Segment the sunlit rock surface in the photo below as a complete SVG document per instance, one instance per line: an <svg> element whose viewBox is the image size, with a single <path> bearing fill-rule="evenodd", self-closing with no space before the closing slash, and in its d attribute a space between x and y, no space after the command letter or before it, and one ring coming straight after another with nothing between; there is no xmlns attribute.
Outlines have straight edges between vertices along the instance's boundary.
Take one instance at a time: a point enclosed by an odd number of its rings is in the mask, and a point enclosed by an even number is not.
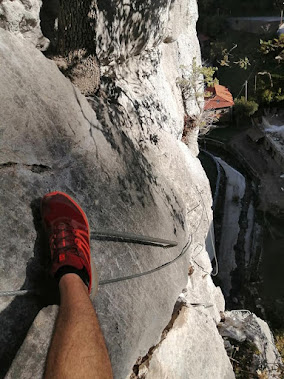
<svg viewBox="0 0 284 379"><path fill-rule="evenodd" d="M196 243L194 251L190 258L189 275L188 285L180 296L176 304L174 313L171 322L164 331L160 342L135 368L137 374L134 378L153 378L225 378L227 379L235 377L230 361L225 351L223 341L216 326L220 321L220 312L224 311L225 304L223 295L220 288L216 288L212 281L210 276L211 270L211 265L207 253L203 247Z"/></svg>
<svg viewBox="0 0 284 379"><path fill-rule="evenodd" d="M0 298L0 377L18 378L41 377L57 309L55 296L46 281L46 243L42 232L39 211L39 199L47 192L54 190L65 191L76 199L86 212L92 229L123 231L175 240L179 246L169 249L106 241L92 241L92 257L96 264L100 281L148 271L176 258L188 243L188 249L183 256L172 264L150 275L109 285L100 285L94 302L110 354L115 378L126 378L137 374L133 370L139 357L145 357L152 347L161 346L147 371L148 378L178 378L197 377L201 372L201 361L196 359L196 354L207 354L209 346L214 346L215 362L212 378L232 378L232 370L216 327L220 319L219 312L224 310L224 301L220 290L215 287L210 277L211 265L204 247L212 220L212 201L208 180L197 157L197 131L193 132L189 149L180 140L184 124L184 104L190 114L198 112L195 99L189 99L185 105L176 82L182 64L190 67L193 57L200 61L199 46L195 29L197 6L195 0L149 2L114 2L113 8L104 8L104 1L97 1L96 50L101 70L101 85L98 94L86 98L60 72L55 64L34 47L36 39L26 40L16 31L0 30L1 133L0 166L1 203L0 218L4 226L1 249L1 290L12 290L22 288L39 289L41 296L12 297ZM182 291L186 303L160 345L164 328L171 323L173 309ZM173 367L181 366L178 372L167 366L167 356L162 352L169 348L178 352L176 359L172 355ZM3 25L7 30L12 21ZM179 325L183 336L179 338Z"/></svg>
<svg viewBox="0 0 284 379"><path fill-rule="evenodd" d="M43 36L40 26L40 18L39 16L42 3L41 0L4 0L0 2L0 27L9 31L21 38L22 37L30 42L38 48L42 50L46 49L49 43L48 39Z"/></svg>

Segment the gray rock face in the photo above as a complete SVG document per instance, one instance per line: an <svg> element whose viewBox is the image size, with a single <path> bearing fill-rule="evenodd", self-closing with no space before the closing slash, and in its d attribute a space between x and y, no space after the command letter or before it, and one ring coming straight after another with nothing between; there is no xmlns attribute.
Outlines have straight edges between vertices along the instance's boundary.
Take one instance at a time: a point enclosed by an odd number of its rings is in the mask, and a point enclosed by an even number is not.
<svg viewBox="0 0 284 379"><path fill-rule="evenodd" d="M4 225L1 248L1 290L25 288L39 288L42 295L18 298L0 298L0 378L6 374L11 378L41 378L56 311L48 305L56 303L56 294L47 283L46 264L46 242L42 233L39 212L39 200L47 191L60 190L67 192L79 202L86 212L92 229L112 229L176 240L179 246L169 249L105 241L92 241L92 252L101 280L148 271L176 258L188 242L189 246L187 253L173 264L150 275L127 281L101 286L94 302L110 354L115 378L124 378L130 374L138 357L143 356L160 341L162 331L169 322L176 300L182 291L187 287L189 303L206 302L214 303L207 314L185 311L181 324L186 336L192 335L192 347L204 354L205 341L200 341L200 332L208 320L214 329L224 305L222 296L213 284L209 274L211 269L204 246L212 219L209 183L197 157L196 130L193 134L191 150L179 141L184 125L184 111L181 93L176 83L181 63L190 65L194 55L200 60L199 47L195 30L197 11L195 0L175 0L143 4L144 8L133 3L129 19L130 4L123 0L113 9L103 9L104 2L98 1L97 38L97 55L101 65L102 77L100 96L93 96L87 99L61 74L54 63L46 58L27 41L0 29L0 77L1 85L0 170L1 200L0 219ZM183 338L178 362L182 362L186 356L193 366L184 365L174 378L183 378L192 373L200 371L200 362L196 362L187 346L187 338ZM212 329L220 365L215 367L220 379L230 372L222 341ZM188 284L188 269L190 262L197 270ZM196 112L197 108L193 99L187 103L188 111ZM172 370L165 374L166 366L158 370L161 376L173 377ZM175 349L177 337L173 330L170 345ZM155 369L148 369L148 377L155 377ZM185 28L175 27L182 19ZM160 367L166 361L166 357L159 360Z"/></svg>
<svg viewBox="0 0 284 379"><path fill-rule="evenodd" d="M229 360L223 347L223 342L213 321L206 314L201 307L201 309L183 308L173 327L160 347L155 352L150 362L146 377L150 379L162 378L169 379L178 378L182 379L189 378L222 378L231 379L236 378Z"/></svg>
<svg viewBox="0 0 284 379"><path fill-rule="evenodd" d="M218 331L217 326L220 320L220 312L224 311L224 299L220 288L216 288L210 277L211 267L207 252L195 241L193 252L190 258L190 272L188 284L179 298L176 306L179 311L170 328L164 331L165 336L149 355L136 369L138 372L135 378L169 378L167 379L178 378L182 379L189 378L224 378L229 379L235 377L231 364L225 350L222 339Z"/></svg>
<svg viewBox="0 0 284 379"><path fill-rule="evenodd" d="M56 304L42 309L35 318L27 336L24 341L15 360L14 361L11 369L5 377L6 379L11 378L29 378L33 377L38 378L42 377L43 366L47 353L47 348L51 339L54 324L58 310Z"/></svg>
<svg viewBox="0 0 284 379"><path fill-rule="evenodd" d="M188 239L181 200L172 191L171 184L158 175L158 168L152 166L127 135L127 125L120 125L119 110L115 104L108 106L96 98L92 102L93 108L97 111L100 121L85 99L57 69L55 65L25 43L1 30L1 56L5 64L1 65L1 89L2 118L1 139L1 218L5 224L5 241L2 246L2 290L38 285L31 278L33 270L37 272L42 262L39 257L42 252L38 220L36 199L45 193L56 189L65 191L75 197L86 211L92 228L109 229L170 238L179 241L179 248L162 251L156 248L114 243L94 243L92 247L101 280L148 270L174 258ZM167 319L180 290L186 283L186 270L181 270L184 260L151 276L102 288L96 300L96 305L103 327L110 339L108 343L117 376L122 378L139 351L154 342ZM16 301L5 300L0 307L8 312L1 325L12 323L11 316L16 323L19 310L15 304L14 318L6 309L13 309ZM3 333L1 347L6 350L8 335ZM146 335L145 325L149 326ZM7 333L13 331L6 327ZM34 310L33 317L38 313Z"/></svg>
<svg viewBox="0 0 284 379"><path fill-rule="evenodd" d="M180 89L176 83L178 77L182 75L181 66L186 66L190 72L193 58L196 58L198 64L201 60L199 44L196 33L196 23L198 16L197 4L195 0L176 0L171 2L165 1L151 2L151 8L154 7L151 17L146 17L149 11L148 2L143 2L143 6L137 7L129 7L128 1L124 1L124 6L118 7L113 15L112 23L115 27L104 27L110 23L104 14L108 11L98 12L98 16L96 32L97 38L97 55L100 63L102 76L112 78L112 87L105 86L105 90L113 96L113 84L119 93L119 103L126 108L130 114L135 113L139 120L140 132L147 135L154 134L160 129L170 132L180 139L183 131L185 109ZM126 8L133 26L139 29L139 38L126 27L120 17L120 12L126 12ZM199 109L194 98L188 98L186 106L188 114L193 115L198 113ZM197 155L197 134L193 133L191 149ZM140 20L137 24L135 20Z"/></svg>
<svg viewBox="0 0 284 379"><path fill-rule="evenodd" d="M41 50L45 50L47 47L49 42L43 35L40 28L40 20L39 16L40 12L40 8L42 4L41 0L16 0L12 1L8 0L3 0L0 4L0 27L26 39Z"/></svg>
<svg viewBox="0 0 284 379"><path fill-rule="evenodd" d="M236 311L225 312L225 321L219 325L219 331L223 337L229 337L229 338L240 342L249 341L255 345L258 350L258 354L255 354L253 361L251 363L252 372L263 372L263 375L269 378L282 378L282 376L280 368L284 366L280 355L275 345L275 341L267 323L248 311L242 311L234 310Z"/></svg>
<svg viewBox="0 0 284 379"><path fill-rule="evenodd" d="M160 172L166 165L166 160L162 158L155 167L128 136L129 124L122 124L126 119L121 108L115 104L105 104L99 99L92 99L92 109L84 98L58 70L55 65L27 44L1 30L1 81L2 126L1 131L1 217L6 226L2 248L1 275L2 290L24 287L35 287L42 272L42 248L37 199L45 193L56 189L66 191L77 199L86 211L92 228L122 230L173 239L179 242L178 248L161 251L155 248L106 242L94 243L92 247L101 280L148 270L160 265L176 257L188 239L183 201L170 182ZM117 377L124 377L139 353L154 344L167 321L179 292L186 284L187 271L184 258L168 268L150 276L103 287L95 300L96 306L108 345ZM12 359L34 317L42 306L37 299L1 299L2 319L1 347L3 355L7 355L7 360ZM19 329L18 320L24 309L28 317L20 338L14 333ZM168 167L168 175L178 173L175 160ZM185 177L186 161L181 155L183 173L181 177ZM152 146L151 142L146 143L145 150ZM52 320L46 315L46 325ZM14 340L7 343L11 334ZM155 154L160 154L158 147Z"/></svg>
<svg viewBox="0 0 284 379"><path fill-rule="evenodd" d="M142 2L135 0L131 2L128 0L118 1L114 1L112 5L107 6L103 0L97 1L97 32L102 38L98 39L97 48L97 55L99 59L103 64L107 65L115 61L120 64L128 58L139 54L148 47L151 47L160 43L164 35L168 20L169 11L171 0L159 0L154 2L147 0Z"/></svg>

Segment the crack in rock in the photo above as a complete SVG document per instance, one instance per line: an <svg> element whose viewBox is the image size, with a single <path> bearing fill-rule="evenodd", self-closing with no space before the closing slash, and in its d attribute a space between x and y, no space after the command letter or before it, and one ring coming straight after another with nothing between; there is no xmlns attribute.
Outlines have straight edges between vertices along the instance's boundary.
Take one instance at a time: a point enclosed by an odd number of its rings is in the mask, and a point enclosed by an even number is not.
<svg viewBox="0 0 284 379"><path fill-rule="evenodd" d="M187 306L185 302L181 301L178 300L175 305L173 311L172 316L169 322L162 332L160 341L155 345L151 347L146 355L142 357L139 357L133 367L133 371L130 376L130 379L144 379L148 369L149 365L154 353L160 346L167 336L169 332L173 327L175 322L179 315L182 309L182 308Z"/></svg>
<svg viewBox="0 0 284 379"><path fill-rule="evenodd" d="M22 163L14 162L6 162L0 164L0 169L4 169L12 167L23 167L35 173L41 173L52 170L52 167L42 164L32 164L30 165Z"/></svg>

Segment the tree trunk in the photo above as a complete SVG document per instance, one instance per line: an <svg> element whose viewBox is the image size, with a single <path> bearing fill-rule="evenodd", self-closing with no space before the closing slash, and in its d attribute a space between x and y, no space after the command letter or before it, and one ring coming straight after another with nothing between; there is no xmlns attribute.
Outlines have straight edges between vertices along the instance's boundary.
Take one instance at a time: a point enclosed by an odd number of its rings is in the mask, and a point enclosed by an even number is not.
<svg viewBox="0 0 284 379"><path fill-rule="evenodd" d="M81 91L84 95L91 95L98 89L100 80L100 74L98 62L95 55L96 44L95 39L95 14L96 16L95 6L96 2L93 0L44 0L41 12L41 25L43 33L51 41L49 50L46 54L56 62L59 68Z"/></svg>
<svg viewBox="0 0 284 379"><path fill-rule="evenodd" d="M58 18L58 34L57 53L63 56L78 52L82 50L88 55L95 53L95 2L92 0L61 0Z"/></svg>

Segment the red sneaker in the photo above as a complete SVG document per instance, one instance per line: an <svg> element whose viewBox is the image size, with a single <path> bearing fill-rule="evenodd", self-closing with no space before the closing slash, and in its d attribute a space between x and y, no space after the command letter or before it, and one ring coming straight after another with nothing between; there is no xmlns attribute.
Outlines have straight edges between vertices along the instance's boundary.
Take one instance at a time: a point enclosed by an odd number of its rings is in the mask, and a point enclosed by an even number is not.
<svg viewBox="0 0 284 379"><path fill-rule="evenodd" d="M92 273L90 247L90 232L87 218L84 212L76 202L69 196L65 193L56 191L46 194L41 201L41 213L46 230L48 234L51 253L51 272L54 277L59 269L65 266L71 267L82 272L82 276L86 276L86 283L90 295L92 287Z"/></svg>

